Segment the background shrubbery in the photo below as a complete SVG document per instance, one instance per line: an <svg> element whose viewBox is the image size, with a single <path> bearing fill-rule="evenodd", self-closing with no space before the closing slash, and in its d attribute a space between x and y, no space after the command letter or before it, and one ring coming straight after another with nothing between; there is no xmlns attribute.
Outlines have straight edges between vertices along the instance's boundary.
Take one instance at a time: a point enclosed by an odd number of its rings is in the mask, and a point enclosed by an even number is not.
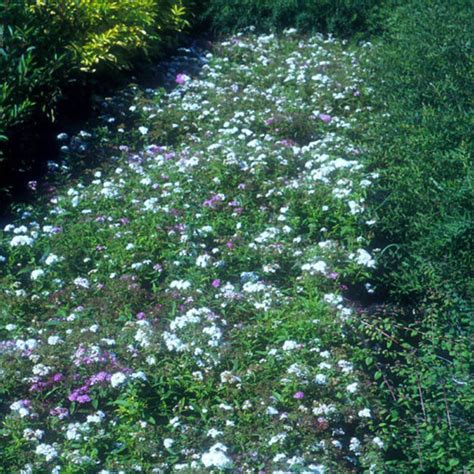
<svg viewBox="0 0 474 474"><path fill-rule="evenodd" d="M274 29L279 30L289 27L295 27L302 31L332 32L337 34L346 36L358 33L365 34L380 29L380 21L384 14L384 8L396 4L397 0L252 0L201 0L200 5L199 18L216 33L231 33L251 25L262 31Z"/></svg>
<svg viewBox="0 0 474 474"><path fill-rule="evenodd" d="M471 453L469 429L473 400L469 390L470 333L469 301L472 297L473 212L472 125L473 57L471 40L474 22L472 3L464 0L444 1L413 0L396 9L387 17L386 32L377 42L367 65L373 100L380 111L379 119L367 126L366 138L370 139L369 154L370 165L381 173L378 191L372 197L371 205L378 217L375 244L384 249L380 260L380 285L389 293L384 302L392 304L372 318L377 330L370 334L379 359L375 366L388 379L382 384L387 396L387 434L393 435L393 472L452 472L466 468ZM381 331L390 334L395 340L380 337ZM392 383L393 393L387 389Z"/></svg>
<svg viewBox="0 0 474 474"><path fill-rule="evenodd" d="M46 1L20 0L0 2L3 23L0 27L0 139L4 143L0 152L0 161L3 153L9 161L1 166L0 175L5 175L5 170L27 168L29 164L28 150L19 149L19 144L25 144L33 138L33 130L47 118L54 119L58 102L63 96L65 90L76 84L76 90L107 74L130 67L134 59L156 52L173 41L175 34L185 25L183 1L177 0L114 0L106 1L58 0Z"/></svg>
<svg viewBox="0 0 474 474"><path fill-rule="evenodd" d="M382 170L382 188L377 200L382 203L379 209L381 238L385 244L392 244L385 254L391 269L387 276L393 290L410 298L444 282L460 295L466 295L469 283L470 258L472 254L472 216L467 212L472 202L472 172L470 157L472 149L472 92L474 85L471 37L474 17L470 2L465 0L427 2L418 0L396 10L390 18L387 35L372 54L373 75L371 79L379 105L387 115L368 131L373 138L372 164Z"/></svg>

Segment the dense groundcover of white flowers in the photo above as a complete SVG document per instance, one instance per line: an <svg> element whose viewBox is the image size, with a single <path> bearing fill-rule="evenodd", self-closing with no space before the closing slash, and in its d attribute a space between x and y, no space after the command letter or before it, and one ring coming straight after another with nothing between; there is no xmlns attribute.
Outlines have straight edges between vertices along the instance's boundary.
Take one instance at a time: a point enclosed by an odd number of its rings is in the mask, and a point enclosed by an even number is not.
<svg viewBox="0 0 474 474"><path fill-rule="evenodd" d="M357 347L348 341L357 312L343 290L357 282L371 291L370 274L377 261L369 246L373 219L364 206L366 192L377 176L364 169L355 129L369 117L368 91L360 79L357 53L330 37L301 38L291 30L281 37L240 35L203 54L200 74L185 73L183 55L169 67L176 87L167 93L137 90L135 103L120 112L140 119L133 131L113 116L105 117L108 132L99 127L72 138L60 137L70 154L108 146L110 158L77 180L48 191L45 204L34 206L0 232L0 358L2 422L1 455L8 472L40 473L226 472L317 473L378 472L385 443L376 433L377 408L372 401L370 383L352 359Z"/></svg>

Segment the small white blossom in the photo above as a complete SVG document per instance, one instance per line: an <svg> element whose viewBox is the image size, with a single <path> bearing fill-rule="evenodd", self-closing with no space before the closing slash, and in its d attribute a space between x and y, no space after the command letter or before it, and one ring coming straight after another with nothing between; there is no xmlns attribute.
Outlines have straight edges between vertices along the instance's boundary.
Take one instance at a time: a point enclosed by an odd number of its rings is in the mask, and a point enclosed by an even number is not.
<svg viewBox="0 0 474 474"><path fill-rule="evenodd" d="M170 438L166 438L165 440L164 438L163 445L164 445L166 449L170 449L173 445L174 444L174 440Z"/></svg>
<svg viewBox="0 0 474 474"><path fill-rule="evenodd" d="M11 240L10 245L11 247L24 246L29 246L33 245L34 241L35 240L30 237L25 235L17 235Z"/></svg>
<svg viewBox="0 0 474 474"><path fill-rule="evenodd" d="M58 456L58 453L56 449L52 446L47 444L41 443L36 447L35 454L44 456L46 461L48 462L54 459Z"/></svg>
<svg viewBox="0 0 474 474"><path fill-rule="evenodd" d="M208 266L211 261L211 257L208 255L200 255L196 260L196 265L199 267L204 268L208 267Z"/></svg>
<svg viewBox="0 0 474 474"><path fill-rule="evenodd" d="M371 412L369 408L364 408L366 409L363 409L358 412L358 416L364 418L370 418L371 416Z"/></svg>
<svg viewBox="0 0 474 474"><path fill-rule="evenodd" d="M360 454L361 443L356 437L352 437L350 441L349 448L349 450L353 451L356 455Z"/></svg>
<svg viewBox="0 0 474 474"><path fill-rule="evenodd" d="M45 264L49 266L50 266L60 261L61 259L57 255L53 254L49 254L47 258L45 260Z"/></svg>
<svg viewBox="0 0 474 474"><path fill-rule="evenodd" d="M30 412L28 408L28 404L24 401L20 400L15 402L10 405L10 409L14 412L16 412L19 416L23 418L29 415Z"/></svg>
<svg viewBox="0 0 474 474"><path fill-rule="evenodd" d="M88 287L89 289L90 284L87 278L78 277L72 282L78 287L87 289Z"/></svg>
<svg viewBox="0 0 474 474"><path fill-rule="evenodd" d="M191 283L187 281L181 280L175 280L171 282L169 286L171 288L175 288L179 290L186 290L190 288L191 287Z"/></svg>
<svg viewBox="0 0 474 474"><path fill-rule="evenodd" d="M299 348L299 344L295 341L291 340L286 340L288 341L285 341L282 347L283 350L288 351L290 351Z"/></svg>
<svg viewBox="0 0 474 474"><path fill-rule="evenodd" d="M32 271L30 277L32 281L35 281L39 279L44 276L45 273L44 270L40 269L36 269Z"/></svg>
<svg viewBox="0 0 474 474"><path fill-rule="evenodd" d="M325 385L327 382L327 376L323 374L317 374L315 378L315 383L321 385Z"/></svg>
<svg viewBox="0 0 474 474"><path fill-rule="evenodd" d="M33 374L36 375L41 376L45 376L49 374L51 370L51 368L43 364L36 364L32 369Z"/></svg>
<svg viewBox="0 0 474 474"><path fill-rule="evenodd" d="M214 439L218 436L222 434L222 431L220 431L216 429L212 428L213 429L208 430L207 435Z"/></svg>
<svg viewBox="0 0 474 474"><path fill-rule="evenodd" d="M356 382L354 382L346 387L347 391L350 393L355 393L357 391L358 387L358 383Z"/></svg>
<svg viewBox="0 0 474 474"><path fill-rule="evenodd" d="M49 336L47 341L49 345L56 345L61 343L64 341L58 336Z"/></svg>
<svg viewBox="0 0 474 474"><path fill-rule="evenodd" d="M111 381L110 379L111 386L115 388L125 383L125 382L127 378L125 374L121 372L115 372L111 377Z"/></svg>
<svg viewBox="0 0 474 474"><path fill-rule="evenodd" d="M99 410L95 414L87 416L87 422L90 423L101 423L102 421L105 417L105 413Z"/></svg>
<svg viewBox="0 0 474 474"><path fill-rule="evenodd" d="M228 449L226 446L221 443L217 443L210 448L209 451L204 453L201 457L201 461L205 467L214 467L222 469L231 468L233 464L231 459L225 454Z"/></svg>
<svg viewBox="0 0 474 474"><path fill-rule="evenodd" d="M268 445L270 446L277 443L281 443L287 438L287 434L285 433L280 433L276 435L275 435L269 440Z"/></svg>
<svg viewBox="0 0 474 474"><path fill-rule="evenodd" d="M376 445L381 449L384 447L384 442L378 437L374 437L373 442Z"/></svg>

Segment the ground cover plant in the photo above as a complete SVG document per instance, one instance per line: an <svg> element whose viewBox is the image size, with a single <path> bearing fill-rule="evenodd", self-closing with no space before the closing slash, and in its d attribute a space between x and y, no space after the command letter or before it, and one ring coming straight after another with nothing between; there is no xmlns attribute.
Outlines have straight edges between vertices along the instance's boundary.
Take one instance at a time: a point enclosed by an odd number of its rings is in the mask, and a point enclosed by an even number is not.
<svg viewBox="0 0 474 474"><path fill-rule="evenodd" d="M373 384L356 361L357 352L350 341L358 311L344 295L345 287L356 285L371 293L370 274L376 262L368 247L373 222L365 207L365 197L377 175L367 172L359 161L363 151L354 145L355 124L366 117L365 90L355 53L333 38L301 38L291 29L284 37L239 35L216 46L215 51L193 60L204 64L198 78L185 74L182 59L169 68L176 90L138 91L128 111L119 108L125 100L108 101L101 127L70 139L60 135L71 164L88 154L108 153L100 167L83 172L81 179L49 190L44 205L26 208L15 222L1 231L1 285L2 463L5 472L219 472L224 471L321 472L381 471L386 440L377 435L379 408Z"/></svg>
<svg viewBox="0 0 474 474"><path fill-rule="evenodd" d="M212 49L184 48L150 73L165 77L163 88L132 87L103 100L99 122L72 137L60 133L61 162L48 162L49 176L28 186L37 199L32 206L18 206L17 217L0 231L0 464L4 472L203 472L408 473L469 472L473 470L470 300L472 293L472 163L471 158L472 10L468 1L344 2L224 2L194 2L199 17L210 19L215 32L233 31L255 19L258 25L213 44ZM358 43L282 28L297 23L305 32L321 29L356 34ZM8 66L22 85L29 58ZM370 43L361 41L360 31L384 31ZM281 33L255 36L264 29Z"/></svg>

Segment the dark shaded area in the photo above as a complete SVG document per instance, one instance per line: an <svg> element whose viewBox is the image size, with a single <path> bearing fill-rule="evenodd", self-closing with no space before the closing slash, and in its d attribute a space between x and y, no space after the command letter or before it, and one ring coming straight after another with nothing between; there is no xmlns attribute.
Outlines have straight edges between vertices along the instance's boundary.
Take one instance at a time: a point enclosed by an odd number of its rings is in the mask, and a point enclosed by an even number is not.
<svg viewBox="0 0 474 474"><path fill-rule="evenodd" d="M85 127L92 127L97 121L98 114L102 113L103 97L111 95L133 83L142 88L170 87L167 80L170 59L183 47L199 50L209 48L211 44L210 36L204 34L194 37L182 34L178 39L174 48L170 48L163 54L153 60L144 58L142 62L137 64L133 70L112 76L103 76L95 82L86 81L78 82L64 89L62 98L57 107L58 111L56 120L52 123L45 116L33 118L27 126L23 125L11 131L10 140L2 144L4 153L9 159L0 162L0 224L11 220L16 205L29 202L35 197L28 183L41 180L48 171L47 161L59 162L60 158L60 148L62 144L57 139L58 134L63 133L73 136ZM197 71L193 70L194 65L183 62L180 72L196 74Z"/></svg>
<svg viewBox="0 0 474 474"><path fill-rule="evenodd" d="M25 202L31 197L31 192L28 186L28 182L38 180L47 170L47 164L49 160L56 161L59 156L59 144L56 138L57 134L62 132L73 133L79 129L81 124L90 119L94 112L92 89L80 87L66 91L64 100L59 104L58 117L54 124L45 118L36 120L31 124L19 126L12 130L9 141L4 145L4 154L10 159L0 162L0 219L8 219L11 215L11 206L18 203Z"/></svg>

